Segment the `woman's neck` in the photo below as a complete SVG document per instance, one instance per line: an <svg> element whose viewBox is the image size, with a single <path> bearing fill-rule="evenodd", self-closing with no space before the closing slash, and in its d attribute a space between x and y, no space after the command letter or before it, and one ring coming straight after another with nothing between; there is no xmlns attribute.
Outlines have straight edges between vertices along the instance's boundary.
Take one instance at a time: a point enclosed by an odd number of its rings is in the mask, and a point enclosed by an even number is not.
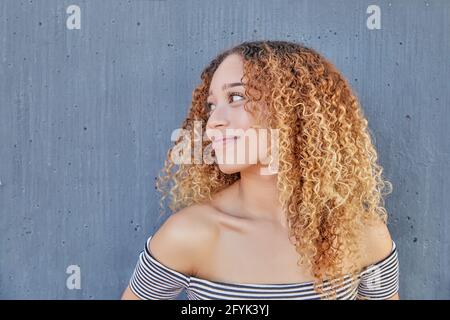
<svg viewBox="0 0 450 320"><path fill-rule="evenodd" d="M282 212L282 206L278 199L277 178L277 174L271 175L261 175L260 170L258 166L254 166L246 170L240 172L240 178L237 182L237 197L241 213L247 217L257 219L267 220L275 222L278 222L284 226L285 224L285 218Z"/></svg>

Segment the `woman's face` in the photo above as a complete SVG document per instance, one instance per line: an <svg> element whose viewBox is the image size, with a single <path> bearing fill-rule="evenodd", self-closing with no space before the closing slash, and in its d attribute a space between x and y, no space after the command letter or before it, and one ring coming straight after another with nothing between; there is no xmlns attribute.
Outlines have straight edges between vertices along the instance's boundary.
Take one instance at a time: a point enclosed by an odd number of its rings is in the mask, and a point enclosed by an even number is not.
<svg viewBox="0 0 450 320"><path fill-rule="evenodd" d="M206 133L209 139L212 140L212 147L215 151L216 160L222 172L230 174L251 168L257 170L261 159L267 157L267 146L271 144L261 130L251 128L256 124L253 116L243 108L246 100L244 84L240 83L243 76L243 62L242 57L236 54L232 54L225 58L213 75L210 86L210 94L207 101L211 111L206 126ZM228 139L221 141L224 138Z"/></svg>

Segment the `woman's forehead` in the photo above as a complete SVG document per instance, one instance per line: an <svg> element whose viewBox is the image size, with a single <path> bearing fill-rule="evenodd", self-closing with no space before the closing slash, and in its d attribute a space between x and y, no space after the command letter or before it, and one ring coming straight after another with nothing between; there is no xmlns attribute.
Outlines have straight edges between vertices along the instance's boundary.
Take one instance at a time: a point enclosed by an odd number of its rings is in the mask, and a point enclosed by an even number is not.
<svg viewBox="0 0 450 320"><path fill-rule="evenodd" d="M219 85L220 86L224 83L229 83L240 82L243 75L243 71L244 71L242 58L236 54L232 54L224 59L218 67L214 73L212 79L211 86Z"/></svg>

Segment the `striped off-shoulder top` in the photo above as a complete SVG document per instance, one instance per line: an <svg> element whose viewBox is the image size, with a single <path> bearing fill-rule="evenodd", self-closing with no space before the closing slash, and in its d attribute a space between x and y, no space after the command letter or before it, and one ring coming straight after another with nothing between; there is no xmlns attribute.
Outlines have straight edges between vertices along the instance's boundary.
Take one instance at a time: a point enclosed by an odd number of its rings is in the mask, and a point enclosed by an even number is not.
<svg viewBox="0 0 450 320"><path fill-rule="evenodd" d="M318 293L314 290L312 281L308 282L284 284L265 284L231 283L212 281L184 274L166 266L156 259L150 251L150 236L146 242L145 248L140 252L138 260L129 283L130 288L140 299L149 300L174 299L185 289L188 300L209 300L213 299L230 300L259 299L305 300L310 299L323 299L323 294ZM398 292L399 284L399 264L397 254L396 244L392 240L392 249L389 255L380 261L364 268L356 277L357 281L356 286L349 275L343 277L342 282L336 292L335 299L370 299L375 300L386 299Z"/></svg>

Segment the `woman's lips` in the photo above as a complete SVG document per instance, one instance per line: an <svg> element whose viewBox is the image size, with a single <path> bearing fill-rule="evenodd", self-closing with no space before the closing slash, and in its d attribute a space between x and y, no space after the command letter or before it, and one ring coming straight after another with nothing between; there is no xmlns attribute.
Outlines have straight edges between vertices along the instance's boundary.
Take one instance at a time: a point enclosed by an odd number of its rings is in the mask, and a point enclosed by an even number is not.
<svg viewBox="0 0 450 320"><path fill-rule="evenodd" d="M216 146L227 144L227 143L235 141L241 137L238 136L233 136L235 137L230 137L215 139L214 140L212 143L213 148L214 147L218 147Z"/></svg>

